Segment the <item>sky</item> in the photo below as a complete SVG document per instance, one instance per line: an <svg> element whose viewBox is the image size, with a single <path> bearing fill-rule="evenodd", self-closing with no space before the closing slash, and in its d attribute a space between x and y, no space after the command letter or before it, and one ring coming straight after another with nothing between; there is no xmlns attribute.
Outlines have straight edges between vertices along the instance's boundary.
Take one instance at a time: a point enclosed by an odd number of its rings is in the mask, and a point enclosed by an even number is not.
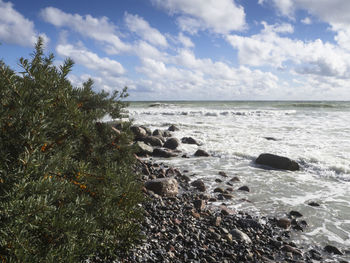
<svg viewBox="0 0 350 263"><path fill-rule="evenodd" d="M19 64L19 57L29 57L39 36L45 40L45 52L55 54L55 64L60 66L68 56L76 62L69 78L75 87L90 78L94 80L94 90L99 91L104 90L110 92L128 86L129 100L153 101L164 100L350 100L350 0L344 0L123 0L73 0L34 0L0 0L0 59L17 71L21 71Z"/></svg>

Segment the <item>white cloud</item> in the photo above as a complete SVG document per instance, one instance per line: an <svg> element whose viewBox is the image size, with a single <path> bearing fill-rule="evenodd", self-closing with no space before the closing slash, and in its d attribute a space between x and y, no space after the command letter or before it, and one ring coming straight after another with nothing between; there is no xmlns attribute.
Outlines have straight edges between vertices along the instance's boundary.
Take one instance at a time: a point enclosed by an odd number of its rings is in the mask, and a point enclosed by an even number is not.
<svg viewBox="0 0 350 263"><path fill-rule="evenodd" d="M294 40L286 37L282 37L276 33L275 26L265 26L264 30L258 34L248 37L244 37L236 35L231 35L226 38L233 47L238 49L238 55L240 63L253 66L271 66L277 68L283 68L285 62L293 62L296 68L298 73L307 74L331 76L342 78L350 78L350 54L337 46L329 43L325 43L319 39L311 42L304 42L300 40Z"/></svg>
<svg viewBox="0 0 350 263"><path fill-rule="evenodd" d="M90 69L96 70L100 73L105 72L115 75L125 74L125 70L122 65L118 62L110 59L106 57L101 58L96 54L92 52L87 50L82 46L77 47L70 44L59 44L56 48L56 50L59 55L72 58L75 62L84 66Z"/></svg>
<svg viewBox="0 0 350 263"><path fill-rule="evenodd" d="M194 33L200 30L204 30L208 29L216 33L225 34L235 30L242 30L246 27L244 10L242 6L238 6L233 0L194 0L190 1L186 0L152 0L153 4L168 11L171 15L176 14L180 15L178 22L182 30Z"/></svg>
<svg viewBox="0 0 350 263"><path fill-rule="evenodd" d="M305 17L305 18L301 20L302 23L308 25L310 25L312 22L310 18L309 17Z"/></svg>
<svg viewBox="0 0 350 263"><path fill-rule="evenodd" d="M156 29L150 26L149 23L142 18L137 15L134 15L126 13L125 16L125 22L130 31L134 32L145 40L152 44L163 47L169 46L168 45L166 38Z"/></svg>
<svg viewBox="0 0 350 263"><path fill-rule="evenodd" d="M72 14L66 13L57 8L51 7L47 7L41 11L41 16L45 21L54 25L61 28L62 27L70 29L75 31L82 35L104 43L105 43L108 50L110 54L116 54L122 52L128 51L132 48L123 42L119 37L116 32L116 26L112 23L111 23L107 17L95 18L90 15L82 16L78 14Z"/></svg>
<svg viewBox="0 0 350 263"><path fill-rule="evenodd" d="M180 32L178 36L178 40L183 46L187 48L191 48L194 47L194 44L190 38L186 36L181 32Z"/></svg>
<svg viewBox="0 0 350 263"><path fill-rule="evenodd" d="M36 42L39 35L43 37L45 44L49 41L48 37L44 34L38 34L35 29L34 23L26 18L21 14L15 10L12 3L8 2L4 2L0 0L0 40L10 44L16 44L24 46L32 46Z"/></svg>

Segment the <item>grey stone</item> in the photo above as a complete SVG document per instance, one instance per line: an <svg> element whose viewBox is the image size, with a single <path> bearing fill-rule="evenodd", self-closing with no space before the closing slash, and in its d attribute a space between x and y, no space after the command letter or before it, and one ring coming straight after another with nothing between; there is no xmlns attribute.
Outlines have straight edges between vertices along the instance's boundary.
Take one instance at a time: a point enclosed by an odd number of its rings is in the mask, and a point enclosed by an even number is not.
<svg viewBox="0 0 350 263"><path fill-rule="evenodd" d="M233 239L249 244L252 243L252 242L248 235L245 233L237 229L233 229L230 233L232 235Z"/></svg>
<svg viewBox="0 0 350 263"><path fill-rule="evenodd" d="M178 193L178 183L176 179L174 178L159 178L157 179L151 180L146 182L145 185L146 189L150 190L159 195L164 196L176 196Z"/></svg>
<svg viewBox="0 0 350 263"><path fill-rule="evenodd" d="M176 138L170 138L164 143L164 147L170 149L174 150L178 147L180 143L178 139Z"/></svg>
<svg viewBox="0 0 350 263"><path fill-rule="evenodd" d="M263 153L265 154L262 154L257 158L255 162L258 164L270 166L270 167L283 170L288 170L295 171L300 169L298 163L286 157L276 155L267 153Z"/></svg>

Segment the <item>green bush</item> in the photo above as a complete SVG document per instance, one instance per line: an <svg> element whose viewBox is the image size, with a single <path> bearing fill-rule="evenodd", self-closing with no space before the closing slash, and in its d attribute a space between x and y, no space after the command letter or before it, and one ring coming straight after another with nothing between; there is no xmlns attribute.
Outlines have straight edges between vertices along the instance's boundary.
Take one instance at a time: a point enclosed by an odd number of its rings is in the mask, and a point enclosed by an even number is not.
<svg viewBox="0 0 350 263"><path fill-rule="evenodd" d="M87 81L81 88L74 88L66 77L74 63L68 58L62 67L53 66L54 55L46 57L43 53L43 40L39 39L30 60L20 58L20 64L23 72L16 73L0 61L0 243L0 262L79 262L95 255L102 255L106 257L118 257L130 247L139 237L138 222L141 218L142 212L139 203L143 200L136 174L132 172L133 154L130 148L130 135L126 129L120 134L115 133L108 124L98 121L108 113L112 118L119 118L126 105L121 101L127 96L126 89L121 92L110 95L104 92L96 93L92 90L92 80Z"/></svg>

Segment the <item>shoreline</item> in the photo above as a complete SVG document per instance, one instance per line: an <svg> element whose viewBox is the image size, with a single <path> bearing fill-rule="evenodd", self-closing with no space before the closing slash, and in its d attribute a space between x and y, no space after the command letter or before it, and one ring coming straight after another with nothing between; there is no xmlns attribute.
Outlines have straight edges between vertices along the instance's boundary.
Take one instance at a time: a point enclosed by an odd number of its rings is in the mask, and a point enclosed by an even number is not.
<svg viewBox="0 0 350 263"><path fill-rule="evenodd" d="M337 248L330 246L324 248L316 247L300 247L291 241L290 236L293 231L302 231L307 226L307 222L299 219L298 212L292 211L287 218L279 218L253 215L240 211L232 210L226 207L225 201L229 202L231 193L219 190L211 194L197 186L193 185L193 181L187 175L190 171L181 171L177 168L167 166L162 163L159 155L155 155L157 159L138 159L140 173L145 184L144 193L149 197L149 201L144 204L146 219L142 226L143 233L146 238L141 244L134 248L122 262L331 262L336 259L340 262L347 262L336 256ZM158 190L146 186L147 182L160 179L165 181L170 178L175 179L178 185L178 193L169 195L165 192L154 193ZM141 137L139 128L133 130L137 141L148 141L139 137ZM152 155L150 148L144 147L140 155ZM155 134L143 127L148 136ZM221 205L217 206L213 205L214 201L222 201ZM174 151L162 148L165 152L174 153ZM170 158L174 155L170 155L161 157Z"/></svg>

